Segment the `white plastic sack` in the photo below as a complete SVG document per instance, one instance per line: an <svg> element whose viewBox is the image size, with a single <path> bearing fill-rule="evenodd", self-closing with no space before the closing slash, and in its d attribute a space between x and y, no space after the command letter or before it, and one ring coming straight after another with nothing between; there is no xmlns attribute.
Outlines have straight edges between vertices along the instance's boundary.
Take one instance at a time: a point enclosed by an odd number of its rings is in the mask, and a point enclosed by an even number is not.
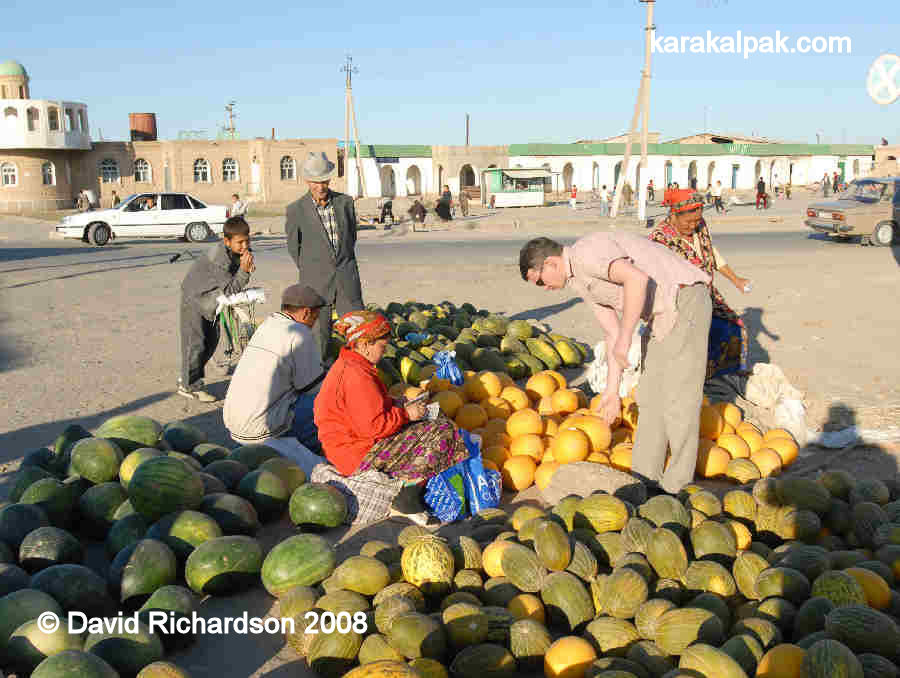
<svg viewBox="0 0 900 678"><path fill-rule="evenodd" d="M790 432L793 436L798 445L802 448L807 444L807 439L808 431L806 421L806 408L802 400L794 398L788 398L780 397L775 408L774 419L776 427L783 428Z"/></svg>
<svg viewBox="0 0 900 678"><path fill-rule="evenodd" d="M775 409L778 405L779 400L803 400L803 393L793 387L781 369L776 365L768 363L758 363L753 366L752 374L747 381L744 396L747 400L762 408L769 409Z"/></svg>
<svg viewBox="0 0 900 678"><path fill-rule="evenodd" d="M640 378L642 358L642 325L639 324L634 333L628 355L628 365L623 372L619 389L619 397L625 397L636 386ZM595 360L588 366L587 379L590 386L595 393L601 394L605 392L608 378L607 351L607 345L604 338L594 348Z"/></svg>

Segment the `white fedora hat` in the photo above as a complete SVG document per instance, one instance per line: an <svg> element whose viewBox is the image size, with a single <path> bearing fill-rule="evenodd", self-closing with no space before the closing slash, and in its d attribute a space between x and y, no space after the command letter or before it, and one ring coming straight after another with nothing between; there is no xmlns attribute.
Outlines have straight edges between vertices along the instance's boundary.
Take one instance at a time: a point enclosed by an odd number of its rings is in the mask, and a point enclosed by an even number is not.
<svg viewBox="0 0 900 678"><path fill-rule="evenodd" d="M329 160L325 152L309 152L302 169L303 175L305 180L318 182L330 180L334 175L336 171L336 165Z"/></svg>

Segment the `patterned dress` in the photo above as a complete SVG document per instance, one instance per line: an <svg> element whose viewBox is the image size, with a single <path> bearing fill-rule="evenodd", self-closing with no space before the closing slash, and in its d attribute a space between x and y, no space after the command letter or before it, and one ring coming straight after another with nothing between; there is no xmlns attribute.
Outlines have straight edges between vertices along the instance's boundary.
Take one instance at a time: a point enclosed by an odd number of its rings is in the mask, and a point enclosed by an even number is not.
<svg viewBox="0 0 900 678"><path fill-rule="evenodd" d="M747 331L742 320L728 305L712 282L710 288L713 307L713 315L710 331L707 370L707 379L717 376L747 371L749 343ZM698 253L689 241L681 236L675 227L666 220L659 224L650 234L650 239L664 245L707 273L713 280L716 269L716 262L710 235L705 220L701 219L697 229L697 237L700 251Z"/></svg>

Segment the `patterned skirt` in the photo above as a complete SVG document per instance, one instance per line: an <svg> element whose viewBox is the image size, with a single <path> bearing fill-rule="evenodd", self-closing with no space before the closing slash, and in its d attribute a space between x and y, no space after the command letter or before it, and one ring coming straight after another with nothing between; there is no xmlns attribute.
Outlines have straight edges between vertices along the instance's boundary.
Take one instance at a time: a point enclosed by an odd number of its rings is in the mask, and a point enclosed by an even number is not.
<svg viewBox="0 0 900 678"><path fill-rule="evenodd" d="M374 469L394 478L414 483L424 482L468 457L468 452L459 429L443 414L433 421L422 421L411 423L392 436L380 440L373 445L358 467L358 472Z"/></svg>

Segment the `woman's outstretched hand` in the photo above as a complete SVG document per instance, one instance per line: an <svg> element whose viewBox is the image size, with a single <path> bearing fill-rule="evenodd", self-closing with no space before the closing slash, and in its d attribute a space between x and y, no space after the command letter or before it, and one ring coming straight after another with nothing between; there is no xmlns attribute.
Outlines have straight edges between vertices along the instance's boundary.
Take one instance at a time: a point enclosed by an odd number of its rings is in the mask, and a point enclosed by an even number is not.
<svg viewBox="0 0 900 678"><path fill-rule="evenodd" d="M405 405L405 409L410 421L418 421L425 417L427 410L425 401L421 401Z"/></svg>

